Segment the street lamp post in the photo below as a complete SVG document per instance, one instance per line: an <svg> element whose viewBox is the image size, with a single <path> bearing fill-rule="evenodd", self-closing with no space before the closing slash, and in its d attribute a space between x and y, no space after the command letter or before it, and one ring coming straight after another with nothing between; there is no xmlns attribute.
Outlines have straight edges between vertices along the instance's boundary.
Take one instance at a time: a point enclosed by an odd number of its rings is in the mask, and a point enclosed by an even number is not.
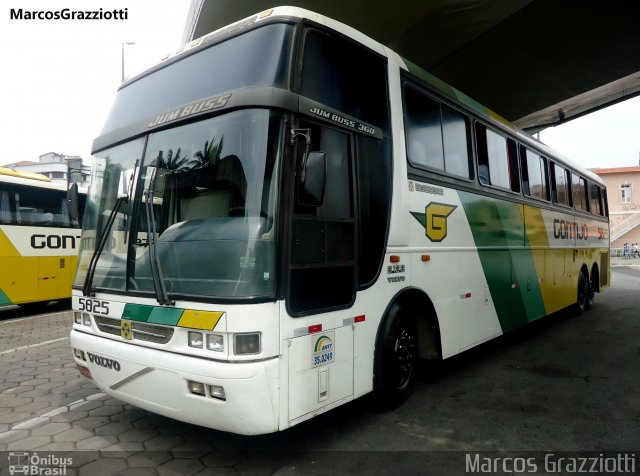
<svg viewBox="0 0 640 476"><path fill-rule="evenodd" d="M122 42L121 45L121 65L122 63L121 72L121 78L122 82L124 82L125 76L125 62L124 49L125 45L135 45L135 42Z"/></svg>

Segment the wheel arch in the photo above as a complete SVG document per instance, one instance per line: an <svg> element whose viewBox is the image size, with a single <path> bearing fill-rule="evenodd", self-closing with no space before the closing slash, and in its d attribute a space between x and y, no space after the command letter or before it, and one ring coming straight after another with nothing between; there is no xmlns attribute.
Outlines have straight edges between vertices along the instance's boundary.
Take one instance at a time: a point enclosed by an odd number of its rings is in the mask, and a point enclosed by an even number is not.
<svg viewBox="0 0 640 476"><path fill-rule="evenodd" d="M401 290L391 299L384 312L376 334L376 345L378 345L381 330L395 305L399 305L403 309L408 309L411 314L415 317L418 345L418 357L425 359L440 359L442 355L442 344L440 328L438 317L433 304L429 297L423 290L413 287L409 287Z"/></svg>

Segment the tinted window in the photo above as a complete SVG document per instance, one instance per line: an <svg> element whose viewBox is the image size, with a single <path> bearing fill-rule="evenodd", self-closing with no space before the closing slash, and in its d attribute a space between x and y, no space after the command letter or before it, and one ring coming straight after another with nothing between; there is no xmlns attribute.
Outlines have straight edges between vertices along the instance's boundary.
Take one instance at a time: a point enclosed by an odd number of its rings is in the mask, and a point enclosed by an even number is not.
<svg viewBox="0 0 640 476"><path fill-rule="evenodd" d="M12 215L10 201L10 192L5 185L0 183L0 223L11 223L12 219Z"/></svg>
<svg viewBox="0 0 640 476"><path fill-rule="evenodd" d="M460 177L471 178L470 155L469 122L465 116L450 108L428 97L410 86L405 86L404 92L406 145L408 158L412 165L440 170Z"/></svg>
<svg viewBox="0 0 640 476"><path fill-rule="evenodd" d="M128 124L149 118L168 109L205 97L248 86L271 86L285 89L288 85L293 25L271 24L255 29L212 46L195 54L191 55L140 79L120 90L101 134L103 134Z"/></svg>
<svg viewBox="0 0 640 476"><path fill-rule="evenodd" d="M572 174L572 181L571 185L572 189L572 194L574 209L582 211L587 211L586 184L586 180L580 177L576 174Z"/></svg>
<svg viewBox="0 0 640 476"><path fill-rule="evenodd" d="M552 168L553 186L552 190L553 194L553 201L558 204L569 206L569 191L567 179L567 173L565 168L555 163L552 163Z"/></svg>
<svg viewBox="0 0 640 476"><path fill-rule="evenodd" d="M515 142L497 133L481 124L477 124L478 156L478 176L481 183L485 185L491 185L516 191L520 191L517 164L517 156Z"/></svg>
<svg viewBox="0 0 640 476"><path fill-rule="evenodd" d="M546 165L546 159L527 149L521 146L522 183L523 185L523 191L525 195L544 200L548 200L548 192Z"/></svg>
<svg viewBox="0 0 640 476"><path fill-rule="evenodd" d="M65 192L61 191L17 185L13 185L13 194L15 206L15 223L23 225L49 226L62 227L71 227L71 224L67 199Z"/></svg>
<svg viewBox="0 0 640 476"><path fill-rule="evenodd" d="M589 192L590 210L592 214L597 215L603 215L602 211L601 198L601 189L597 185L593 183L589 183Z"/></svg>
<svg viewBox="0 0 640 476"><path fill-rule="evenodd" d="M381 127L384 131L388 131L388 107L386 79L386 62L368 49L348 41L317 30L308 30L305 39L300 91L302 95L348 114L365 122Z"/></svg>

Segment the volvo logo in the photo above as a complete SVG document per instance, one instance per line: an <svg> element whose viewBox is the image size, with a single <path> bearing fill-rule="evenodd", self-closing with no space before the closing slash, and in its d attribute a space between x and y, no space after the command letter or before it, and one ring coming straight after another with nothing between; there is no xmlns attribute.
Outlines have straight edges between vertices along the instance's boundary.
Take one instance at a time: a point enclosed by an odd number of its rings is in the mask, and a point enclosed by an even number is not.
<svg viewBox="0 0 640 476"><path fill-rule="evenodd" d="M116 371L120 371L121 369L120 363L118 361L111 359L98 355L87 352L87 354L89 361L103 367L108 369L112 369Z"/></svg>

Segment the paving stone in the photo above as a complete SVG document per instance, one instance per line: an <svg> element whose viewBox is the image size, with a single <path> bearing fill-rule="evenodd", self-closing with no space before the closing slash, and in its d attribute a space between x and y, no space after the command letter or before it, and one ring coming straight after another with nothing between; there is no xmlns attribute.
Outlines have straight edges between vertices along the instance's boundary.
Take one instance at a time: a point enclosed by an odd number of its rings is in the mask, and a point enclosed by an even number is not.
<svg viewBox="0 0 640 476"><path fill-rule="evenodd" d="M148 431L138 429L134 429L121 434L117 436L121 442L143 442L157 436L157 432L155 430L151 429Z"/></svg>
<svg viewBox="0 0 640 476"><path fill-rule="evenodd" d="M43 389L48 391L52 389L61 387L65 385L65 383L61 381L50 381L45 383L37 385L36 388L39 389Z"/></svg>
<svg viewBox="0 0 640 476"><path fill-rule="evenodd" d="M42 446L51 442L51 437L47 435L48 436L32 436L17 440L8 444L8 451L14 451L18 450L21 451L30 451Z"/></svg>
<svg viewBox="0 0 640 476"><path fill-rule="evenodd" d="M8 444L21 439L25 438L29 436L28 430L10 430L0 436L0 443Z"/></svg>
<svg viewBox="0 0 640 476"><path fill-rule="evenodd" d="M96 417L88 416L88 417L75 421L74 426L77 427L87 429L93 429L97 427L101 426L109 422L108 417Z"/></svg>
<svg viewBox="0 0 640 476"><path fill-rule="evenodd" d="M37 448L37 450L42 451L53 451L57 452L68 451L76 451L75 442L65 441L55 441L50 443L49 443Z"/></svg>
<svg viewBox="0 0 640 476"><path fill-rule="evenodd" d="M79 468L78 474L81 476L111 476L115 474L118 474L127 468L126 463L124 459L108 458L102 458L85 465Z"/></svg>
<svg viewBox="0 0 640 476"><path fill-rule="evenodd" d="M128 467L156 467L169 461L173 458L172 453L165 451L145 451L132 455L127 458Z"/></svg>
<svg viewBox="0 0 640 476"><path fill-rule="evenodd" d="M47 402L39 401L35 401L14 408L16 412L29 412L32 414L36 412L44 413L46 412L39 412L44 409L51 408Z"/></svg>
<svg viewBox="0 0 640 476"><path fill-rule="evenodd" d="M157 473L162 476L185 475L193 475L205 469L201 462L195 459L174 459L156 468Z"/></svg>
<svg viewBox="0 0 640 476"><path fill-rule="evenodd" d="M53 441L64 441L77 442L94 436L93 432L80 428L73 427L68 430L53 435Z"/></svg>
<svg viewBox="0 0 640 476"><path fill-rule="evenodd" d="M0 416L0 423L13 424L25 420L29 419L32 415L30 413L18 412L8 413Z"/></svg>
<svg viewBox="0 0 640 476"><path fill-rule="evenodd" d="M78 450L100 450L104 448L112 445L118 442L118 438L115 436L94 436L77 442L76 446Z"/></svg>
<svg viewBox="0 0 640 476"><path fill-rule="evenodd" d="M104 452L118 451L135 452L143 451L144 447L141 442L127 441L120 441L117 443L104 448L103 449Z"/></svg>
<svg viewBox="0 0 640 476"><path fill-rule="evenodd" d="M102 416L106 417L114 415L123 411L122 405L114 406L116 405L105 405L102 401L103 405L101 407L93 409L89 411L89 415L95 417Z"/></svg>
<svg viewBox="0 0 640 476"><path fill-rule="evenodd" d="M47 423L30 431L33 436L48 435L53 435L69 429L71 428L71 424L66 422L59 423Z"/></svg>
<svg viewBox="0 0 640 476"><path fill-rule="evenodd" d="M131 423L126 422L113 422L94 428L95 435L119 435L128 431L132 429Z"/></svg>
<svg viewBox="0 0 640 476"><path fill-rule="evenodd" d="M172 435L161 435L156 437L149 439L143 442L146 449L151 450L169 450L181 445L185 442L183 440L181 437Z"/></svg>

